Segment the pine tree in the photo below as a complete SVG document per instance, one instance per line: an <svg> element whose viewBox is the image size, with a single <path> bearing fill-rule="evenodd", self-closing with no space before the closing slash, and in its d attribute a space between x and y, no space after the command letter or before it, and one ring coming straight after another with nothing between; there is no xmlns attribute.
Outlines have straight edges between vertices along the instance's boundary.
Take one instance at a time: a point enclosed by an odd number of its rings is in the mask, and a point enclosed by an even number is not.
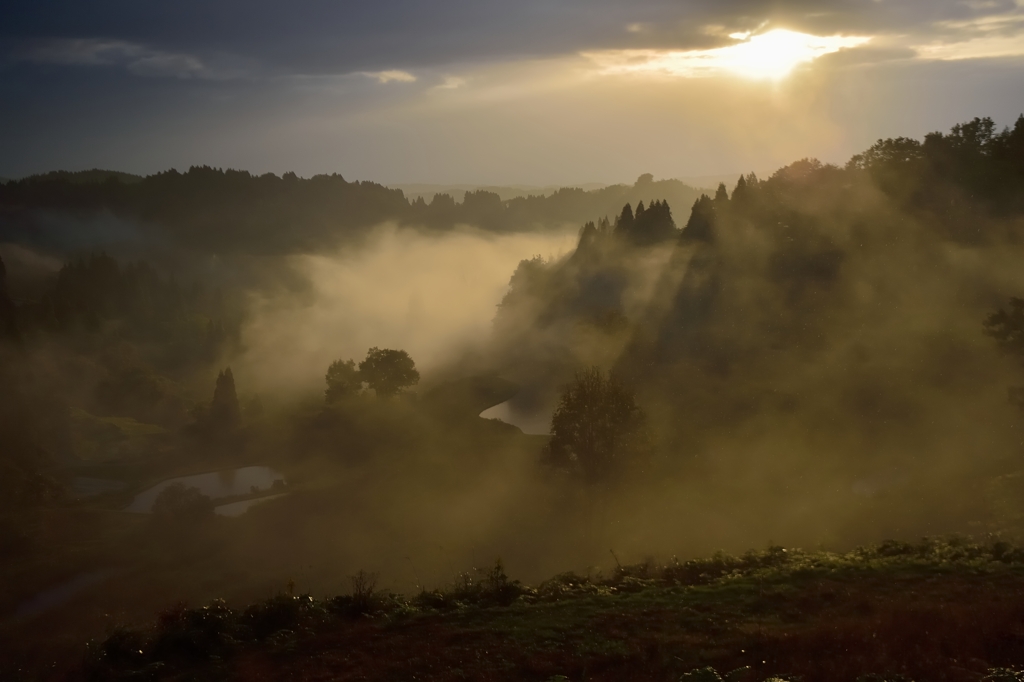
<svg viewBox="0 0 1024 682"><path fill-rule="evenodd" d="M229 367L218 374L213 398L210 409L210 417L213 424L223 427L236 427L240 421L240 410L232 371Z"/></svg>
<svg viewBox="0 0 1024 682"><path fill-rule="evenodd" d="M633 211L631 205L627 203L623 208L619 216L616 221L615 230L615 234L628 238L633 232L634 224L635 220Z"/></svg>
<svg viewBox="0 0 1024 682"><path fill-rule="evenodd" d="M682 239L688 241L696 241L713 242L715 235L715 202L706 195L702 195L694 204L688 221L681 234Z"/></svg>
<svg viewBox="0 0 1024 682"><path fill-rule="evenodd" d="M715 204L720 206L728 203L729 199L728 192L724 182L721 182L718 187L714 198Z"/></svg>

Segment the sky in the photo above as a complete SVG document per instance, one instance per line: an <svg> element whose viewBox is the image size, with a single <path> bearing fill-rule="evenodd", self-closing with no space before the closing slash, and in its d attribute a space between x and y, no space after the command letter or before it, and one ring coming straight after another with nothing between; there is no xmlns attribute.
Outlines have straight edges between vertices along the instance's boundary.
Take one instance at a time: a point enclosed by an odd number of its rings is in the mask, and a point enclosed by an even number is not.
<svg viewBox="0 0 1024 682"><path fill-rule="evenodd" d="M385 183L559 184L630 182L647 171L659 178L770 171L804 156L839 164L884 136L920 136L978 116L991 116L999 126L1011 125L1024 110L1024 0L546 0L384 0L369 3L344 0L152 0L16 0L5 3L0 29L0 178L60 169L108 168L143 174L198 165L310 176L323 172Z"/></svg>

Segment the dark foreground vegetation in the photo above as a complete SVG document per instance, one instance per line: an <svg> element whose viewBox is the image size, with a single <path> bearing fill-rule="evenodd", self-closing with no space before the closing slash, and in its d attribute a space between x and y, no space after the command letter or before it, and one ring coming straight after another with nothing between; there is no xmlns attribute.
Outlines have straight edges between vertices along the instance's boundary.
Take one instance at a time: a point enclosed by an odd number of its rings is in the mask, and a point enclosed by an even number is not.
<svg viewBox="0 0 1024 682"><path fill-rule="evenodd" d="M199 609L170 608L148 629L117 628L103 641L94 642L72 679L103 681L128 680L664 680L698 682L760 680L859 682L930 680L1010 682L1024 677L1024 550L999 541L977 544L958 539L925 540L915 543L891 542L842 554L775 547L734 557L719 553L710 558L619 566L608 576L565 573L531 588L507 578L500 561L490 569L460 576L452 586L408 597L375 591L372 576L356 575L350 595L322 599L287 593L234 610L219 600Z"/></svg>

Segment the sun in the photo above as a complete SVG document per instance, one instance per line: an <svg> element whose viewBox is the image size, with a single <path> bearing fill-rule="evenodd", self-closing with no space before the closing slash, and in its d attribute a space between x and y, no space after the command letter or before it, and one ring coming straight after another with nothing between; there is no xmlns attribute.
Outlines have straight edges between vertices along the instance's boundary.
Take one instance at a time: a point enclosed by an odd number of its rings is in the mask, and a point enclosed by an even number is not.
<svg viewBox="0 0 1024 682"><path fill-rule="evenodd" d="M778 80L786 76L798 65L812 61L824 55L866 43L870 38L847 36L817 36L784 29L776 29L762 34L742 37L743 41L735 45L704 51L711 62L720 69L732 72L749 78ZM742 34L733 34L733 38L741 38Z"/></svg>
<svg viewBox="0 0 1024 682"><path fill-rule="evenodd" d="M583 54L601 66L605 74L647 73L686 77L698 77L729 73L747 78L761 80L779 80L790 74L797 65L810 62L824 55L861 45L869 41L870 37L856 36L819 36L779 28L761 34L737 33L729 35L736 43L722 47L703 50L613 50Z"/></svg>

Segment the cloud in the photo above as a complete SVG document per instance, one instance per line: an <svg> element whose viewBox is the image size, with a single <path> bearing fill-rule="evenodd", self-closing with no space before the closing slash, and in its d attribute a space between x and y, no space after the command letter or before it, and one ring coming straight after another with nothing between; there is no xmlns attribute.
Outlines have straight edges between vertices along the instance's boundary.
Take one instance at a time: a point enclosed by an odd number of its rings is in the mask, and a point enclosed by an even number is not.
<svg viewBox="0 0 1024 682"><path fill-rule="evenodd" d="M127 67L130 72L142 76L171 77L185 78L204 75L206 69L203 63L196 58L189 55L163 54L158 53L141 58L130 63Z"/></svg>
<svg viewBox="0 0 1024 682"><path fill-rule="evenodd" d="M715 75L725 72L756 78L779 78L786 75L797 65L812 61L824 55L867 43L871 38L862 36L818 36L781 29L777 29L751 37L748 33L734 33L730 37L740 42L728 46L702 50L623 50L583 53L606 74L653 73L683 77L698 77Z"/></svg>
<svg viewBox="0 0 1024 682"><path fill-rule="evenodd" d="M64 41L65 60L70 43L68 32L111 39L86 46L78 58L108 59L100 45L191 57L210 69L209 55L229 54L279 75L340 75L356 73L386 73L397 62L413 74L428 69L442 72L452 66L525 59L542 59L609 50L642 49L689 51L729 46L725 36L759 31L762 24L820 36L840 34L905 36L910 44L955 43L966 41L968 28L949 24L997 19L1020 12L1020 4L1011 0L824 0L692 0L682 3L665 0L637 0L627 4L617 0L525 0L515 3L482 3L471 0L398 0L388 5L296 0L288 5L270 0L222 0L214 4L185 0L157 10L152 4L115 0L92 7L61 0L41 0L35 3L20 3L6 11L0 41L30 41L46 35ZM196 75L194 61L161 57L159 74ZM718 27L720 31L704 32L700 27Z"/></svg>
<svg viewBox="0 0 1024 682"><path fill-rule="evenodd" d="M361 75L378 80L379 83L400 82L406 83L410 82L414 82L418 79L414 75L402 70L386 70L374 72L361 72Z"/></svg>
<svg viewBox="0 0 1024 682"><path fill-rule="evenodd" d="M456 89L464 86L467 82L466 78L454 76L447 76L443 79L442 83L435 87L439 89Z"/></svg>
<svg viewBox="0 0 1024 682"><path fill-rule="evenodd" d="M52 64L72 66L121 66L131 73L141 76L185 78L223 78L232 75L227 71L212 68L194 55L163 51L127 41L87 38L48 40L23 48L17 56L18 60L41 64Z"/></svg>
<svg viewBox="0 0 1024 682"><path fill-rule="evenodd" d="M22 57L28 61L39 63L78 65L110 65L137 56L142 49L138 46L122 41L110 40L112 41L81 39L74 40L59 40L47 41L25 51Z"/></svg>
<svg viewBox="0 0 1024 682"><path fill-rule="evenodd" d="M946 60L1007 57L1024 55L1024 10L1019 5L1008 9L1000 6L1003 12L964 19L944 20L934 24L939 37L914 47L922 58ZM998 3L984 3L985 8Z"/></svg>

